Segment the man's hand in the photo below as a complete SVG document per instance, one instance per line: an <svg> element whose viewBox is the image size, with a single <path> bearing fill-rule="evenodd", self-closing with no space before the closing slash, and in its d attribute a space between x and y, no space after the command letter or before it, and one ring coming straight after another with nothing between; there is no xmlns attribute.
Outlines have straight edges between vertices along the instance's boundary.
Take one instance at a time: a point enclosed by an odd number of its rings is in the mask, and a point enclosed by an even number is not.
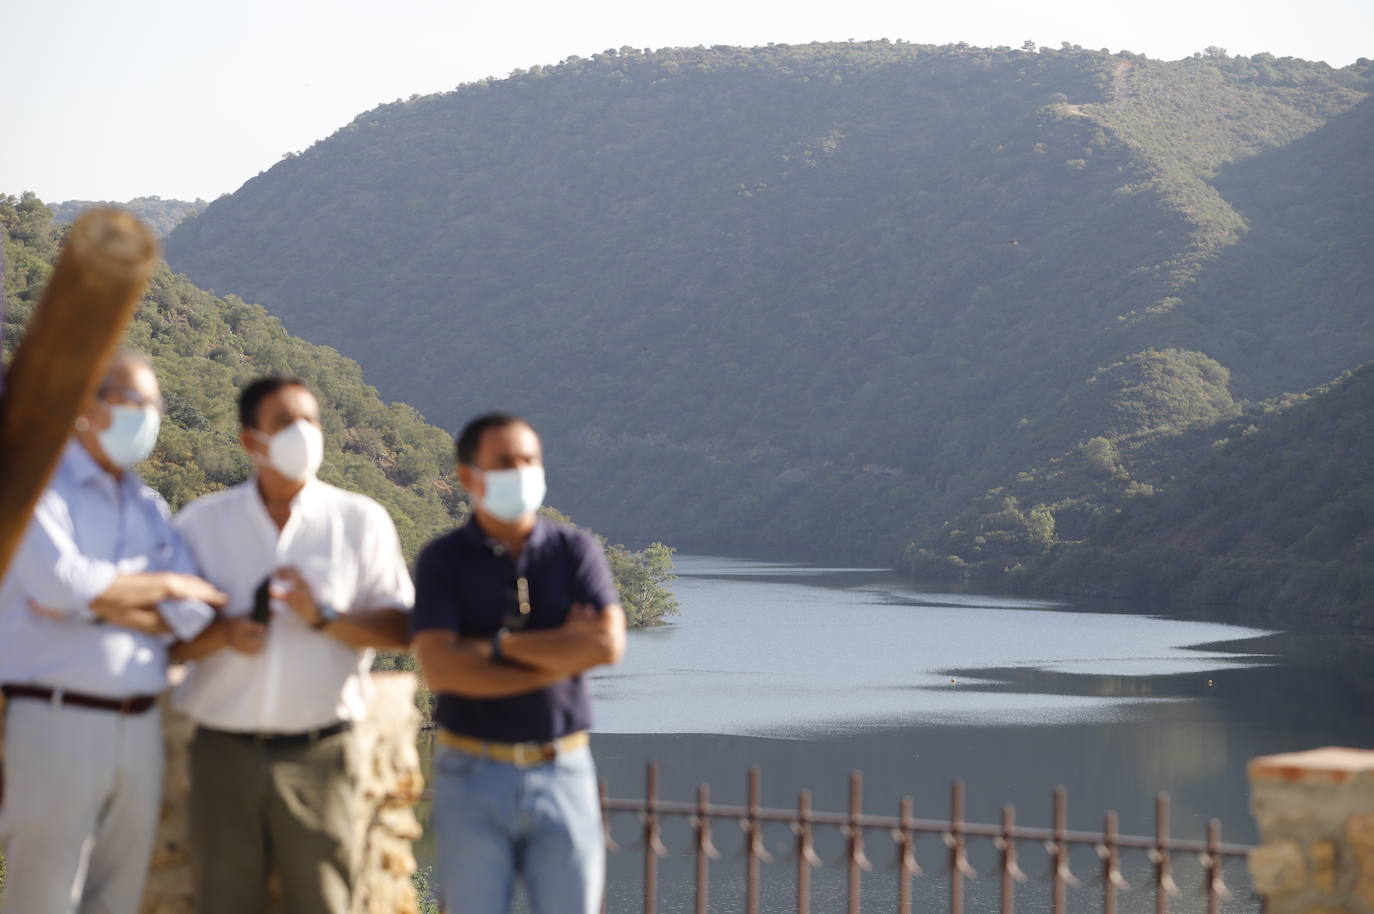
<svg viewBox="0 0 1374 914"><path fill-rule="evenodd" d="M246 616L225 619L225 633L229 647L245 655L257 655L265 645L267 626Z"/></svg>
<svg viewBox="0 0 1374 914"><path fill-rule="evenodd" d="M256 655L264 647L268 628L246 616L227 617L220 615L193 640L186 642L178 641L171 646L170 653L171 659L178 661L195 661L226 648L230 648L245 655Z"/></svg>
<svg viewBox="0 0 1374 914"><path fill-rule="evenodd" d="M355 607L346 612L336 614L328 624L321 624L325 619L307 581L296 566L285 566L274 572L270 592L272 597L283 602L310 627L320 630L323 634L353 648L373 648L385 650L405 650L409 645L409 612L394 607L386 607L366 610Z"/></svg>
<svg viewBox="0 0 1374 914"><path fill-rule="evenodd" d="M298 568L291 566L285 566L274 571L270 593L273 598L282 601L308 625L312 627L317 626L321 619L321 614L308 584Z"/></svg>
<svg viewBox="0 0 1374 914"><path fill-rule="evenodd" d="M193 575L174 572L162 572L163 580L166 591L166 599L177 600L186 600L203 602L217 609L222 609L229 601L228 595L204 580Z"/></svg>

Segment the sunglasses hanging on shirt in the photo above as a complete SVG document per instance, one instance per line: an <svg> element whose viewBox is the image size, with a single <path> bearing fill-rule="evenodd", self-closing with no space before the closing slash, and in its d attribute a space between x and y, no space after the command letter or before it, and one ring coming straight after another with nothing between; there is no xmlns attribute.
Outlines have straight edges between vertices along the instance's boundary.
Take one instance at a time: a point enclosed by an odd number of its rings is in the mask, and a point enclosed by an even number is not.
<svg viewBox="0 0 1374 914"><path fill-rule="evenodd" d="M529 585L526 577L518 577L515 582L515 598L516 608L515 612L507 613L502 616L503 627L512 630L522 629L527 625L530 617L531 607Z"/></svg>

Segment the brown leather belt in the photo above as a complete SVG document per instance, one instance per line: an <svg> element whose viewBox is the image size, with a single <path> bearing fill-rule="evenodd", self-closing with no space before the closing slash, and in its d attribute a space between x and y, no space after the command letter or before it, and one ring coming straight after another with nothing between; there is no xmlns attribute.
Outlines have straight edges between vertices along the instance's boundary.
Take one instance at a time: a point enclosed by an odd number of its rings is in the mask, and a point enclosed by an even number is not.
<svg viewBox="0 0 1374 914"><path fill-rule="evenodd" d="M135 715L145 713L158 703L158 695L139 695L122 698L110 698L40 686L5 684L0 689L7 699L26 698L126 715Z"/></svg>
<svg viewBox="0 0 1374 914"><path fill-rule="evenodd" d="M588 731L579 731L549 742L508 743L492 742L454 733L441 727L437 735L441 744L465 754L487 758L521 767L531 767L552 761L560 755L589 745Z"/></svg>

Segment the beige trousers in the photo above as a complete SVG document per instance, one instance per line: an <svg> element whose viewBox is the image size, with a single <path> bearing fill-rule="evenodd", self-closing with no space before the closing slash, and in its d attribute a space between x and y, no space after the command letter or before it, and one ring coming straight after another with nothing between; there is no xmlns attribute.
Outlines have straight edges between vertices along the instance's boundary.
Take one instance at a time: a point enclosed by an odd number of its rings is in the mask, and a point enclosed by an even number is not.
<svg viewBox="0 0 1374 914"><path fill-rule="evenodd" d="M280 746L198 728L191 745L191 849L199 914L259 914L270 909L267 893L268 877L274 874L281 891L280 910L296 914L348 914L356 871L358 791L352 761L352 734L347 732L311 742Z"/></svg>
<svg viewBox="0 0 1374 914"><path fill-rule="evenodd" d="M0 909L3 914L135 914L139 906L155 839L162 783L163 755L160 712L156 707L140 715L125 715L22 698L8 702L4 735L5 797L0 812L0 841L6 857L5 887Z"/></svg>

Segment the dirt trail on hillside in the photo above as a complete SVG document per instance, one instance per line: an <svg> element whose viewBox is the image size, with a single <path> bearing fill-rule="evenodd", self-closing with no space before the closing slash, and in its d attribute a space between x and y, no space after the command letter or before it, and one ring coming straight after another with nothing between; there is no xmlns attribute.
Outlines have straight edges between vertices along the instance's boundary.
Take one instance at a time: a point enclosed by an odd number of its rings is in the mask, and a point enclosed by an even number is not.
<svg viewBox="0 0 1374 914"><path fill-rule="evenodd" d="M1120 106L1130 95L1127 77L1134 67L1133 61L1123 60L1115 65L1113 77L1113 105Z"/></svg>

